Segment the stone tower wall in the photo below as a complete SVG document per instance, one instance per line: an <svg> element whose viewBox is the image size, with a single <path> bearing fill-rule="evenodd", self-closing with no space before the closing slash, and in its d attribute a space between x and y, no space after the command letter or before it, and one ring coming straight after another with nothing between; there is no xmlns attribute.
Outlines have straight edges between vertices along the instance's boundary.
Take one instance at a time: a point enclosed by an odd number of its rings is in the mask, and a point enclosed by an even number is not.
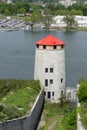
<svg viewBox="0 0 87 130"><path fill-rule="evenodd" d="M35 64L34 79L36 79L40 80L41 84L41 86L44 86L44 90L46 93L45 98L47 99L45 100L50 100L52 102L59 102L59 100L58 100L61 96L61 91L63 91L64 93L65 89L65 58L64 49L57 50L55 49L51 50L41 49L41 50L36 48L35 60ZM45 79L49 80L48 81L48 86L45 86ZM47 93L50 92L51 92L51 95L49 99L48 98ZM48 72L45 72L45 68L48 68ZM53 72L50 72L50 68L53 68ZM53 83L50 83L51 78L53 81ZM54 91L54 95L52 94Z"/></svg>

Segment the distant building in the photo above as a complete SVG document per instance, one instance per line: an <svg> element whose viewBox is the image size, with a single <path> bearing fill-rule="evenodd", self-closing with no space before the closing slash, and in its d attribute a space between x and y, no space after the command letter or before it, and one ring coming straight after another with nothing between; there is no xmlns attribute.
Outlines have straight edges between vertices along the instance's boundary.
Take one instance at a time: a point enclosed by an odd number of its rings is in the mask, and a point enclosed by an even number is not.
<svg viewBox="0 0 87 130"><path fill-rule="evenodd" d="M78 2L75 1L77 0L59 0L59 3L65 6L66 7L70 6Z"/></svg>
<svg viewBox="0 0 87 130"><path fill-rule="evenodd" d="M7 0L8 5L10 3L12 3L12 0Z"/></svg>
<svg viewBox="0 0 87 130"><path fill-rule="evenodd" d="M12 3L12 0L0 0L0 2L8 3Z"/></svg>
<svg viewBox="0 0 87 130"><path fill-rule="evenodd" d="M84 5L87 5L87 1L84 1Z"/></svg>
<svg viewBox="0 0 87 130"><path fill-rule="evenodd" d="M58 16L60 15L57 16L54 18L55 24L51 24L51 28L65 28L67 26L65 22L63 20L65 16ZM78 26L79 27L83 28L87 28L87 16L75 16L75 21L77 22Z"/></svg>
<svg viewBox="0 0 87 130"><path fill-rule="evenodd" d="M4 2L5 4L6 0L0 0L0 2Z"/></svg>

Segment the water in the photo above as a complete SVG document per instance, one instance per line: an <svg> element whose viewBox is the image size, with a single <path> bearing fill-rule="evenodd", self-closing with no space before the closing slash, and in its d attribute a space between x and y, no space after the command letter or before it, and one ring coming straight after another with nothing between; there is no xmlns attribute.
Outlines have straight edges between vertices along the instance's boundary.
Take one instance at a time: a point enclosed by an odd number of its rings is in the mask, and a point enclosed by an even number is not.
<svg viewBox="0 0 87 130"><path fill-rule="evenodd" d="M40 39L50 34L55 36L64 41L65 41L65 49L66 67L66 83L68 87L73 87L77 84L79 79L82 77L83 77L87 78L87 32L70 32L60 31L56 31L44 32L46 31L38 32L32 32L16 31L10 32L4 31L0 31L0 79L16 78L17 79L33 79L34 69L34 64L35 46L35 42Z"/></svg>

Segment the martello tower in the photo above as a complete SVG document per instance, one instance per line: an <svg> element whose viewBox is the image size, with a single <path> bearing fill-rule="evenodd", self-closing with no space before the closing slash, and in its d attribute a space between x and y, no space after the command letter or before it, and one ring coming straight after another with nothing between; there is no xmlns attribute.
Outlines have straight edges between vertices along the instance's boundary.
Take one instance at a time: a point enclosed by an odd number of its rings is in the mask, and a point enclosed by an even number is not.
<svg viewBox="0 0 87 130"><path fill-rule="evenodd" d="M51 36L48 36L44 38L39 41L36 42L36 47L35 60L35 64L34 79L36 80L40 80L41 84L41 86L45 87L44 88L44 91L45 99L56 103L60 101L59 99L64 92L65 94L65 61L64 46L64 42L58 39L53 36L49 35Z"/></svg>

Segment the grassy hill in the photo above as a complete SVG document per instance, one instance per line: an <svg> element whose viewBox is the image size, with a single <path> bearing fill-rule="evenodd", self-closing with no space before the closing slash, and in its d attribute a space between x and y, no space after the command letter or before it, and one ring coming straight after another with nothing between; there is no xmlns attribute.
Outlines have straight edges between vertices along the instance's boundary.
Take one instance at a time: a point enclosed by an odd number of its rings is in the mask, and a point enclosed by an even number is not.
<svg viewBox="0 0 87 130"><path fill-rule="evenodd" d="M39 81L35 81L31 80L33 81L25 80L0 80L0 121L4 121L23 116L27 114L31 108L40 90L40 86Z"/></svg>

